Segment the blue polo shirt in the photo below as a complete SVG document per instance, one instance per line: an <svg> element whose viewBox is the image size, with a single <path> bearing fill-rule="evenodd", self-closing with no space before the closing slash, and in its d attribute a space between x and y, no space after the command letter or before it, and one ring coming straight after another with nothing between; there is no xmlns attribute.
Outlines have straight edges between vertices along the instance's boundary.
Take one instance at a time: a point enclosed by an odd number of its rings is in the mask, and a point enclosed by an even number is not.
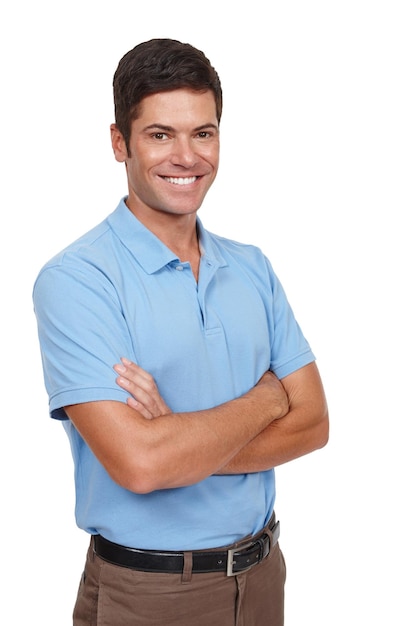
<svg viewBox="0 0 417 626"><path fill-rule="evenodd" d="M46 389L49 395L51 416L61 420L69 437L75 466L76 504L76 522L88 533L99 533L115 543L146 549L177 550L200 549L227 545L261 529L272 514L275 498L275 471L227 476L212 476L192 486L136 494L115 484L68 419L62 407L72 404L103 400L126 402L127 395L116 383L113 365L124 356L138 363L153 376L164 399L175 413L207 409L242 395L253 387L266 370L272 369L280 379L315 359L295 319L282 288L267 259L259 249L210 234L197 219L201 256L199 279L196 283L189 264L180 259L136 219L122 200L116 210L104 221L53 258L42 268L34 286L34 303L38 326Z"/></svg>

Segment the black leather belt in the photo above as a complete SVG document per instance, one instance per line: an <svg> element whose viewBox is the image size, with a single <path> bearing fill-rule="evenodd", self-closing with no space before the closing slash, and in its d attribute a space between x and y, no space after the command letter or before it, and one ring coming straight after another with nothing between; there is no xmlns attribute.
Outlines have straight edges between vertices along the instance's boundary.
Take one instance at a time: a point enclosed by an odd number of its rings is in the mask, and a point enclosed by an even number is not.
<svg viewBox="0 0 417 626"><path fill-rule="evenodd" d="M273 545L278 541L279 533L279 521L272 520L268 526L269 533L264 532L245 543L238 544L228 549L220 550L192 551L192 573L203 573L224 571L229 576L237 575L260 563L269 553ZM94 535L94 552L101 558L113 564L132 569L148 572L171 573L182 573L184 566L184 552L159 551L143 550L121 546L110 541L99 535Z"/></svg>

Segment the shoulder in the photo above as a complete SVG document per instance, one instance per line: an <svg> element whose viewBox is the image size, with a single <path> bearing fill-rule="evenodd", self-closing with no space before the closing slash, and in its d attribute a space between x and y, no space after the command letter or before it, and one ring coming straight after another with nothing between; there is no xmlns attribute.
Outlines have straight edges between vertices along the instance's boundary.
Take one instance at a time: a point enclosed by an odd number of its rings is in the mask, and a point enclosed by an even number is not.
<svg viewBox="0 0 417 626"><path fill-rule="evenodd" d="M107 268L111 268L112 264L112 234L106 219L104 221L70 244L45 263L38 273L34 283L32 295L36 311L39 313L42 309L59 310L63 311L68 307L68 313L76 300L85 304L94 300L95 294L106 292L113 292L111 285L114 281L110 279L110 274Z"/></svg>
<svg viewBox="0 0 417 626"><path fill-rule="evenodd" d="M235 267L249 275L254 279L268 285L277 281L277 277L270 261L259 246L252 244L242 242L205 231L205 233L210 242L212 249L216 251L215 256L220 257L227 266L231 267Z"/></svg>
<svg viewBox="0 0 417 626"><path fill-rule="evenodd" d="M71 260L76 259L82 260L90 255L97 254L101 247L105 247L106 243L104 240L106 235L109 231L109 227L107 221L105 220L78 238L56 254L45 263L38 273L41 274L47 270L71 263Z"/></svg>
<svg viewBox="0 0 417 626"><path fill-rule="evenodd" d="M247 259L251 263L268 263L268 261L260 247L253 244L239 241L216 234L201 227L200 224L200 232L204 246L228 257Z"/></svg>

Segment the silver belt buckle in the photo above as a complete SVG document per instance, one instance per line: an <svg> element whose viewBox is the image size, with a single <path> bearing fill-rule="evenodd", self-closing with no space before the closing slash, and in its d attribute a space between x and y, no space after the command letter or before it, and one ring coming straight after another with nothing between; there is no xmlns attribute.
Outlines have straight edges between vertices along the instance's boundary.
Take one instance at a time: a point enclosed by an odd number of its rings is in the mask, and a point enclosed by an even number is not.
<svg viewBox="0 0 417 626"><path fill-rule="evenodd" d="M226 572L227 576L235 576L242 573L247 571L257 564L258 562L252 563L245 568L243 568L236 572L232 569L236 562L234 558L235 553L240 552L253 545L253 542L250 542L243 545L233 549L229 549L227 555L227 568Z"/></svg>

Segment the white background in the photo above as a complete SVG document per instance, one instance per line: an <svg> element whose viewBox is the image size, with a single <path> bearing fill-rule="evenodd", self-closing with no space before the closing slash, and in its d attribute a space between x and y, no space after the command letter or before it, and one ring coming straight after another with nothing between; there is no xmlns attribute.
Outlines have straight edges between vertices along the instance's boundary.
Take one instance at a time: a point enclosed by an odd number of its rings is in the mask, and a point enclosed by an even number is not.
<svg viewBox="0 0 417 626"><path fill-rule="evenodd" d="M286 626L417 625L416 584L415 441L416 265L415 242L417 124L416 61L416 21L413 1L319 0L213 2L53 1L3 3L1 11L1 208L2 362L1 513L2 613L8 625L69 626L88 537L74 525L72 463L68 444L59 424L49 420L31 299L32 284L41 265L58 250L108 215L126 190L123 167L114 161L110 147L108 126L113 120L112 77L120 56L139 42L154 37L178 38L204 50L221 76L225 99L222 134L221 172L200 213L207 229L260 246L270 258L288 294L299 321L316 354L327 393L331 416L331 438L327 448L277 469L277 510L282 526L281 544L288 564Z"/></svg>

